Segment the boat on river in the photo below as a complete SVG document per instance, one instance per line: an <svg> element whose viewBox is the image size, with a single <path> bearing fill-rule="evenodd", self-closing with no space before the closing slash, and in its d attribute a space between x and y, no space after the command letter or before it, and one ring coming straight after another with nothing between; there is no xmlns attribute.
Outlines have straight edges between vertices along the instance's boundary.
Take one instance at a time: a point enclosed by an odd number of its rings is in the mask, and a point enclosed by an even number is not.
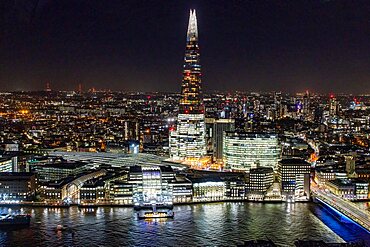
<svg viewBox="0 0 370 247"><path fill-rule="evenodd" d="M29 214L18 214L14 215L10 214L1 214L0 217L0 227L5 226L28 226L30 225L31 217Z"/></svg>

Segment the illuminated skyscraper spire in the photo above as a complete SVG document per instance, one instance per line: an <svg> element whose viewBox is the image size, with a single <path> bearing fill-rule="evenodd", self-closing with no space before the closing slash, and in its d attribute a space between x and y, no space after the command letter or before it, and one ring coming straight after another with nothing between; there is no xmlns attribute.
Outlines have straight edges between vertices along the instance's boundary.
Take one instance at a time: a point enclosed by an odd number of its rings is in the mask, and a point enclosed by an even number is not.
<svg viewBox="0 0 370 247"><path fill-rule="evenodd" d="M189 22L188 26L187 37L187 41L193 40L197 40L198 38L197 20L196 15L196 11L194 10L190 10Z"/></svg>
<svg viewBox="0 0 370 247"><path fill-rule="evenodd" d="M181 89L181 97L179 105L179 111L176 130L170 132L170 156L175 160L179 160L196 161L203 157L206 153L205 132L205 118L201 87L201 74L200 55L198 43L198 33L196 13L195 10L190 10L189 23L187 33L187 39L184 59L183 72L183 77Z"/></svg>
<svg viewBox="0 0 370 247"><path fill-rule="evenodd" d="M203 107L201 85L201 74L200 55L198 43L198 33L196 13L195 10L190 10L190 14L187 35L187 39L184 60L182 87L181 93L182 97L180 101L180 113L190 114L191 113L204 113Z"/></svg>

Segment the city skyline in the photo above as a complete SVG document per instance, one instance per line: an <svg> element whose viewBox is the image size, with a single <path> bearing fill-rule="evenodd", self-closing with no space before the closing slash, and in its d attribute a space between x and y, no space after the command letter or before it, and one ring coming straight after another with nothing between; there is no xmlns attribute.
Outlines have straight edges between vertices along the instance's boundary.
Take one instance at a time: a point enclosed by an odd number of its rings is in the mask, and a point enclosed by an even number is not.
<svg viewBox="0 0 370 247"><path fill-rule="evenodd" d="M102 4L97 1L83 1L77 4L72 1L54 2L45 0L22 2L8 1L3 5L6 11L1 28L2 36L0 43L1 54L0 91L29 90L43 90L48 81L54 90L76 90L81 83L84 90L92 88L116 91L157 91L178 92L181 79L181 60L184 34L178 31L184 29L189 7L197 9L198 19L203 27L200 44L202 48L202 60L204 75L204 91L209 92L217 90L264 91L279 91L294 92L307 90L319 93L366 93L370 90L367 85L370 77L367 69L370 65L369 55L370 27L367 12L370 8L370 4L364 2L334 1L315 1L307 4L299 1L294 3L280 2L271 3L253 2L221 2L217 4L207 1L192 3L181 1L174 3L163 1L121 3L115 1L108 4Z"/></svg>
<svg viewBox="0 0 370 247"><path fill-rule="evenodd" d="M291 73L300 77L306 74L304 59L310 60L311 41L337 39L329 48L317 43L321 58L315 62L316 75L336 71L337 76L347 74L357 63L339 69L333 65L354 62L353 51L349 48L336 53L344 56L338 60L334 55L328 64L325 56L342 45L340 40L324 21L343 15L354 25L359 15L348 15L358 4L341 4L336 1L317 1L308 3L233 1L230 5L203 1L190 8L184 25L178 25L184 8L190 4L154 1L137 2L84 0L80 1L6 1L5 7L21 10L26 15L20 16L15 12L7 12L5 27L10 19L28 21L30 25L1 29L6 35L0 36L9 49L0 54L0 61L8 61L0 75L0 82L10 74L19 79L28 74L30 91L0 92L0 234L0 246L49 246L53 245L84 246L92 243L97 246L322 246L367 246L370 240L370 97L364 85L353 82L351 88L362 87L361 95L333 93L344 88L337 84L330 84L330 93L316 93L329 88L322 82L311 89L300 89L306 84L277 84L284 67ZM266 76L265 69L273 66L268 82L250 85L236 83L235 78L257 78L255 73ZM130 92L118 86L131 86L107 82L107 78L119 81L123 78L129 78L135 85ZM93 75L102 81L71 83L71 74L75 79ZM31 80L48 74L54 78L39 85ZM351 41L366 36L366 25L358 29L365 36L352 38L356 31L350 30ZM184 42L182 56L175 62L177 46ZM159 78L172 78L173 84L157 82ZM20 64L12 63L17 60L27 66L26 71L18 71ZM224 86L232 90L207 93L207 87L210 92ZM288 66L287 53L292 55L294 66ZM181 79L175 79L175 70L181 68ZM326 11L328 6L337 6L332 15ZM252 22L243 26L233 26L243 20ZM251 62L258 69L249 75ZM43 55L40 61L33 56L39 52ZM273 24L261 33L259 27ZM275 53L273 47L279 49L285 45L281 53ZM12 44L12 38L25 38ZM319 65L334 66L332 71ZM255 37L251 40L245 38L246 33ZM15 81L6 86L19 87ZM367 53L362 51L362 58L366 59ZM117 28L125 20L125 27ZM146 84L148 79L155 89Z"/></svg>

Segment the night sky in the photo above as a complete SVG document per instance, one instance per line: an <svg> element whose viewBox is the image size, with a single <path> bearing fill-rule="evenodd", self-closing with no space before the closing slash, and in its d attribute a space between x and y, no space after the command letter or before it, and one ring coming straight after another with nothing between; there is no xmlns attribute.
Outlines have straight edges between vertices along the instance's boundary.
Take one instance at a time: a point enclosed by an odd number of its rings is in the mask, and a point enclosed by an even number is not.
<svg viewBox="0 0 370 247"><path fill-rule="evenodd" d="M307 90L326 93L335 92L370 93L370 1L276 1L230 1L186 1L170 0L166 1L92 0L79 1L57 0L0 0L0 90L41 90L48 81L54 90L75 90L80 82L85 90L89 88L131 91L180 91L182 67L189 9L194 7L197 11L204 89L208 92L218 90L269 91L278 90L294 92Z"/></svg>

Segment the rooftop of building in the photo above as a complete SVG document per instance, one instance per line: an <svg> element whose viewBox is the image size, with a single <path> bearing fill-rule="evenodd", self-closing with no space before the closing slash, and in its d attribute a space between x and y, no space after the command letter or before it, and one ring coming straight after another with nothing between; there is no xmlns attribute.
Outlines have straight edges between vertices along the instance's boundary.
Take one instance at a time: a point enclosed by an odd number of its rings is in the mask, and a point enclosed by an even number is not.
<svg viewBox="0 0 370 247"><path fill-rule="evenodd" d="M285 158L287 159L283 159L280 161L278 162L284 165L311 165L308 162L300 158Z"/></svg>
<svg viewBox="0 0 370 247"><path fill-rule="evenodd" d="M165 166L160 166L161 172L173 172L173 168L171 166L167 165Z"/></svg>
<svg viewBox="0 0 370 247"><path fill-rule="evenodd" d="M212 176L219 177L244 177L245 173L241 172L223 172L213 171L201 170L197 170L189 169L187 173L187 175L198 177L214 177Z"/></svg>
<svg viewBox="0 0 370 247"><path fill-rule="evenodd" d="M5 162L11 160L11 157L0 157L0 162Z"/></svg>
<svg viewBox="0 0 370 247"><path fill-rule="evenodd" d="M143 167L138 165L130 166L129 171L131 173L140 173L144 171L145 170L150 170L150 168L152 168L159 169L162 173L164 172L168 172L172 173L173 172L173 168L169 165L162 165L158 164L158 165L149 166L145 166Z"/></svg>
<svg viewBox="0 0 370 247"><path fill-rule="evenodd" d="M351 179L351 182L355 184L369 184L369 182L363 179L359 178L355 178Z"/></svg>
<svg viewBox="0 0 370 247"><path fill-rule="evenodd" d="M273 173L273 168L269 167L259 167L255 168L251 168L250 171L251 174L258 174Z"/></svg>
<svg viewBox="0 0 370 247"><path fill-rule="evenodd" d="M248 132L230 131L226 131L225 134L226 136L231 137L235 136L236 137L254 138L277 138L277 134L275 133L256 132Z"/></svg>
<svg viewBox="0 0 370 247"><path fill-rule="evenodd" d="M61 188L65 185L71 182L76 179L76 177L70 176L68 177L67 177L63 179L56 181L52 181L40 183L41 186L44 186L57 188Z"/></svg>
<svg viewBox="0 0 370 247"><path fill-rule="evenodd" d="M103 180L99 179L95 179L87 181L83 184L83 186L81 187L86 188L94 188L100 186L104 186L105 184L105 182Z"/></svg>
<svg viewBox="0 0 370 247"><path fill-rule="evenodd" d="M17 179L15 180L24 179L28 179L33 176L35 176L35 174L30 172L0 172L0 180L12 180Z"/></svg>
<svg viewBox="0 0 370 247"><path fill-rule="evenodd" d="M250 241L245 241L244 244L239 244L236 246L241 247L273 247L277 246L270 240L248 240Z"/></svg>
<svg viewBox="0 0 370 247"><path fill-rule="evenodd" d="M355 170L356 174L370 174L370 168L365 167L367 168L360 168L356 167Z"/></svg>
<svg viewBox="0 0 370 247"><path fill-rule="evenodd" d="M196 177L192 177L188 179L194 184L194 183L198 183L215 182L224 182L224 180L222 178L218 177L202 177L194 178Z"/></svg>
<svg viewBox="0 0 370 247"><path fill-rule="evenodd" d="M86 164L87 163L79 162L56 162L58 163L54 163L35 165L36 166L37 166L45 168L49 168L66 169L75 169L84 167Z"/></svg>
<svg viewBox="0 0 370 247"><path fill-rule="evenodd" d="M176 175L178 176L175 176L174 180L170 182L177 183L191 183L191 181L187 178L186 177L181 175Z"/></svg>
<svg viewBox="0 0 370 247"><path fill-rule="evenodd" d="M12 151L0 150L0 156L7 157L22 156L22 155L26 156L30 156L30 154L26 154L22 151Z"/></svg>
<svg viewBox="0 0 370 247"><path fill-rule="evenodd" d="M340 187L353 186L353 182L352 184L351 180L343 179L334 179L336 180L331 180L327 182L327 184L331 184L335 186Z"/></svg>
<svg viewBox="0 0 370 247"><path fill-rule="evenodd" d="M109 181L115 178L115 177L122 176L127 173L125 171L117 172L117 173L105 170L105 169L100 168L96 170L91 170L87 172L81 173L84 174L94 174L94 172L103 172L100 174L98 174L98 176L92 178L84 182L85 183L98 183L102 182L104 183L107 181Z"/></svg>
<svg viewBox="0 0 370 247"><path fill-rule="evenodd" d="M129 168L129 172L132 173L141 173L142 171L142 167L137 165L133 165L135 166L130 166Z"/></svg>
<svg viewBox="0 0 370 247"><path fill-rule="evenodd" d="M324 166L322 167L317 167L315 168L316 172L325 173L346 173L345 168L344 166L339 166L341 167L337 166L336 167L330 166Z"/></svg>

